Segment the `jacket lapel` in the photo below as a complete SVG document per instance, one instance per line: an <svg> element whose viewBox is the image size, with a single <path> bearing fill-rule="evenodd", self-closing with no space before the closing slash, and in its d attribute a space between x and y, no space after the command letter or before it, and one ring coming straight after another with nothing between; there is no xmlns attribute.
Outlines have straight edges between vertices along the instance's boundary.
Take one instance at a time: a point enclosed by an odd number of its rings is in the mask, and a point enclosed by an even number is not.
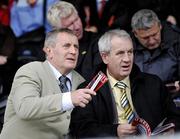
<svg viewBox="0 0 180 139"><path fill-rule="evenodd" d="M57 81L53 72L52 71L52 70L49 65L47 61L47 59L43 64L45 71L46 69L47 76L47 80L51 81L48 83L52 84L54 91L52 92L61 93L61 91L59 87L58 81ZM85 81L83 77L76 72L77 71L72 70L72 90L75 90L79 85L80 84Z"/></svg>
<svg viewBox="0 0 180 139"><path fill-rule="evenodd" d="M50 83L52 87L54 93L61 93L61 91L59 87L58 81L57 81L53 72L49 65L47 59L44 63L43 61L44 70L45 68L47 75L47 80L49 81L49 85Z"/></svg>
<svg viewBox="0 0 180 139"><path fill-rule="evenodd" d="M114 101L113 102L114 97L111 90L109 83L110 82L106 82L101 88L100 87L99 94L100 92L103 98L105 103L106 103L107 109L108 112L106 113L113 124L117 123L117 112Z"/></svg>
<svg viewBox="0 0 180 139"><path fill-rule="evenodd" d="M73 69L72 74L72 91L77 89L78 86L86 80L79 74L75 71Z"/></svg>

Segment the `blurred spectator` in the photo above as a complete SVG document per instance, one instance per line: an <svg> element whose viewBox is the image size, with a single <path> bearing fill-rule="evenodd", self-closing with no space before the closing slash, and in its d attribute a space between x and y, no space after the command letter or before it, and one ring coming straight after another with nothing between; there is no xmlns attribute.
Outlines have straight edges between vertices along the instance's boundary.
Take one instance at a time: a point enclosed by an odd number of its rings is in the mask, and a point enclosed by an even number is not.
<svg viewBox="0 0 180 139"><path fill-rule="evenodd" d="M16 37L19 37L28 32L30 32L41 27L45 25L48 29L48 27L47 23L45 19L46 15L46 10L50 5L59 0L17 0L19 1L14 1L11 11L11 26ZM45 8L45 10L43 6L47 6Z"/></svg>
<svg viewBox="0 0 180 139"><path fill-rule="evenodd" d="M86 0L62 0L70 3L76 8L76 9L78 13L78 14L81 19L83 25L83 29L84 28L86 24L85 21L85 13L84 8L83 8L86 2Z"/></svg>
<svg viewBox="0 0 180 139"><path fill-rule="evenodd" d="M19 1L14 1L11 11L11 26L14 33L16 37L15 50L15 56L17 60L17 68L18 68L22 65L31 61L40 60L44 60L44 53L42 50L46 30L49 30L50 26L47 23L46 17L47 7L53 3L58 0L17 0Z"/></svg>
<svg viewBox="0 0 180 139"><path fill-rule="evenodd" d="M0 3L0 22L2 25L9 26L10 20L10 11L12 4L14 0L1 0Z"/></svg>
<svg viewBox="0 0 180 139"><path fill-rule="evenodd" d="M13 55L14 47L14 35L9 25L10 21L10 11L13 0L3 0L1 1L0 2L0 77L2 81L1 82L3 86L3 90L1 95L0 93L0 96L8 95L10 90L11 84L13 77L14 73L16 70L14 67L14 59Z"/></svg>
<svg viewBox="0 0 180 139"><path fill-rule="evenodd" d="M74 6L70 3L63 1L59 1L54 4L49 8L47 16L49 22L52 26L54 28L66 28L70 29L75 33L79 40L79 53L78 62L76 67L76 71L77 71L87 80L92 78L93 68L94 68L92 64L94 59L93 55L89 55L89 53L87 58L87 52L88 54L90 50L93 54L94 44L97 44L98 36L98 34L90 32L84 31L83 29L82 22L79 16L77 11Z"/></svg>
<svg viewBox="0 0 180 139"><path fill-rule="evenodd" d="M139 11L141 9L150 9L154 11L158 16L161 21L168 21L172 23L172 24L176 24L175 11L174 12L173 0L132 0L121 0L121 4L122 2L126 8L126 15L127 13L126 22L127 23L126 26L125 30L126 28L131 29L130 25L132 16L133 16L135 12ZM115 24L117 25L119 24ZM119 26L115 26L117 27Z"/></svg>
<svg viewBox="0 0 180 139"><path fill-rule="evenodd" d="M94 30L102 33L109 29L111 27L118 22L118 27L123 28L125 28L126 27L127 9L122 1L123 0L85 0L84 8L86 17L85 19L86 23L86 30Z"/></svg>
<svg viewBox="0 0 180 139"><path fill-rule="evenodd" d="M176 24L179 28L180 26L180 11L179 4L179 0L172 0L173 6L174 15L176 20Z"/></svg>
<svg viewBox="0 0 180 139"><path fill-rule="evenodd" d="M6 100L8 95L10 91L11 85L13 78L14 74L16 70L14 65L15 65L13 57L14 43L14 35L9 25L10 21L10 11L13 0L1 0L0 3L0 130L1 130L4 119L4 113L6 105Z"/></svg>
<svg viewBox="0 0 180 139"><path fill-rule="evenodd" d="M157 75L162 79L171 92L180 92L179 79L180 81L180 33L173 29L171 25L166 22L160 22L160 21L156 14L151 10L145 9L143 9L134 14L131 24L133 33L134 43L134 56L135 56L134 60L141 70L141 71Z"/></svg>

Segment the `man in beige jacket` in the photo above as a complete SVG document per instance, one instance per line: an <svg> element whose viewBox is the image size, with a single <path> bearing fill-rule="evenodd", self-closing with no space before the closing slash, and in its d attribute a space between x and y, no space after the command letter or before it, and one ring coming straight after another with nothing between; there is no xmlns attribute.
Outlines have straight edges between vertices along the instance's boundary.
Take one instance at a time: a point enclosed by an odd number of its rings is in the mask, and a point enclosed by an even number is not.
<svg viewBox="0 0 180 139"><path fill-rule="evenodd" d="M5 113L5 120L3 128L0 137L2 139L60 139L65 137L68 133L69 124L70 120L70 114L72 110L75 106L85 107L88 102L92 99L91 96L96 94L95 92L89 89L81 89L75 90L79 84L83 82L84 80L78 73L73 70L76 66L79 50L78 51L79 46L77 37L73 33L73 32L67 29L60 29L58 30L54 30L48 33L46 37L44 48L47 57L45 62L33 62L25 65L20 68L17 72L14 78L11 91L9 96ZM66 76L67 78L65 83L69 91L63 93L59 87L61 81L57 80L62 76Z"/></svg>

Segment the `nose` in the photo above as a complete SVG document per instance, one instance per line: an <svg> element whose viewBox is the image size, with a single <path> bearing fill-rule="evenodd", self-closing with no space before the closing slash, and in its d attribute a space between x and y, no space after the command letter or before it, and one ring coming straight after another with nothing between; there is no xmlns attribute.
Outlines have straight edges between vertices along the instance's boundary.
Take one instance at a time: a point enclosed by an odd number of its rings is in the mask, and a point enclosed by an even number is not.
<svg viewBox="0 0 180 139"><path fill-rule="evenodd" d="M124 62L129 62L130 60L130 55L127 53L125 53L123 59Z"/></svg>
<svg viewBox="0 0 180 139"><path fill-rule="evenodd" d="M155 41L154 37L149 37L149 42L148 40L149 44L154 44L155 42Z"/></svg>
<svg viewBox="0 0 180 139"><path fill-rule="evenodd" d="M73 45L71 45L70 50L71 55L72 54L76 54L77 52L77 48Z"/></svg>
<svg viewBox="0 0 180 139"><path fill-rule="evenodd" d="M74 31L79 30L79 24L80 23L76 22L74 23L73 24L73 30L76 30Z"/></svg>

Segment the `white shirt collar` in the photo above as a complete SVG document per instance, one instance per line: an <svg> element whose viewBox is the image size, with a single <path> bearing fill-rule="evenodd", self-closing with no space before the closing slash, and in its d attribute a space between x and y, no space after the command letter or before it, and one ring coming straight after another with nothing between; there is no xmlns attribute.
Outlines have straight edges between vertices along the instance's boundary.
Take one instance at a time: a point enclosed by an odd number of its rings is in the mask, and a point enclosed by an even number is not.
<svg viewBox="0 0 180 139"><path fill-rule="evenodd" d="M49 63L50 67L52 70L57 80L59 80L59 76L60 77L63 75L51 64L48 60L48 65ZM71 82L72 80L72 72L69 73L65 76L68 77L70 80Z"/></svg>

